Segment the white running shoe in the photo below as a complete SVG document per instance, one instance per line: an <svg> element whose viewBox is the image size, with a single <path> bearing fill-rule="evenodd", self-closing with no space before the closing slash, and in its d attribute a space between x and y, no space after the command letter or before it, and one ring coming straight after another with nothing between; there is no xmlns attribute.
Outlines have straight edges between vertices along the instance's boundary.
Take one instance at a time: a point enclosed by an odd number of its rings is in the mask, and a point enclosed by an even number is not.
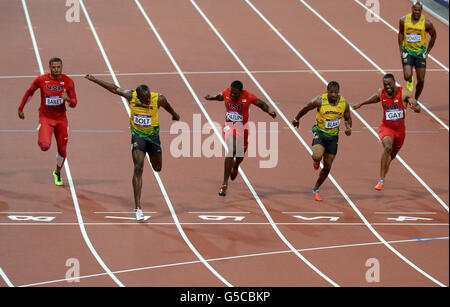
<svg viewBox="0 0 450 307"><path fill-rule="evenodd" d="M143 213L142 209L136 209L136 219L137 221L144 220L145 217Z"/></svg>

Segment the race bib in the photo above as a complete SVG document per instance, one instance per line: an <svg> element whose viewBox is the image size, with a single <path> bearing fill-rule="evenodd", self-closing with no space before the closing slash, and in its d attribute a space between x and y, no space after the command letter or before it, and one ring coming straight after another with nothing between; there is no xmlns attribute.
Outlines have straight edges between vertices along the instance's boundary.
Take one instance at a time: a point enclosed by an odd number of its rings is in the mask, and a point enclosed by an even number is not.
<svg viewBox="0 0 450 307"><path fill-rule="evenodd" d="M396 109L392 110L387 110L386 113L386 120L390 121L394 121L399 120L404 118L404 113L402 109Z"/></svg>
<svg viewBox="0 0 450 307"><path fill-rule="evenodd" d="M407 34L407 42L410 43L417 43L421 42L421 34L419 33L411 33Z"/></svg>
<svg viewBox="0 0 450 307"><path fill-rule="evenodd" d="M227 111L226 117L227 121L236 122L242 122L243 120L243 115L236 112L231 111Z"/></svg>
<svg viewBox="0 0 450 307"><path fill-rule="evenodd" d="M64 98L63 100L62 96L46 96L46 106L55 106L62 105L64 102Z"/></svg>
<svg viewBox="0 0 450 307"><path fill-rule="evenodd" d="M141 127L150 127L151 125L151 121L152 117L151 116L135 114L134 117L134 124Z"/></svg>
<svg viewBox="0 0 450 307"><path fill-rule="evenodd" d="M339 127L340 125L340 123L341 119L339 118L337 119L327 119L325 124L325 128L328 129L334 129Z"/></svg>

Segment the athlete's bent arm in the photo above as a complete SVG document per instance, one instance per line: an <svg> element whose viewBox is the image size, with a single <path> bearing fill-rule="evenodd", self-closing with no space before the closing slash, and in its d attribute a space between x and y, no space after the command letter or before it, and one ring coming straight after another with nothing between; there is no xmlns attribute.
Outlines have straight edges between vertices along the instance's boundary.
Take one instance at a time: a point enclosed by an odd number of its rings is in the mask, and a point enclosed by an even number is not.
<svg viewBox="0 0 450 307"><path fill-rule="evenodd" d="M265 112L269 114L272 118L274 118L276 117L276 113L270 109L269 105L265 102L259 99L258 100L255 104L257 106Z"/></svg>
<svg viewBox="0 0 450 307"><path fill-rule="evenodd" d="M426 27L426 31L430 34L430 40L425 54L428 56L435 43L437 37L437 33L431 21L427 19L425 27Z"/></svg>
<svg viewBox="0 0 450 307"><path fill-rule="evenodd" d="M399 48L401 57L402 57L402 46L404 38L404 18L403 16L400 20L399 24L398 41Z"/></svg>
<svg viewBox="0 0 450 307"><path fill-rule="evenodd" d="M224 99L223 95L219 93L220 94L218 94L214 96L212 96L208 94L204 97L207 100L211 100L224 101Z"/></svg>
<svg viewBox="0 0 450 307"><path fill-rule="evenodd" d="M72 81L68 86L67 91L67 93L65 89L62 95L62 98L69 103L69 107L74 108L75 108L77 104L77 100L76 95L74 84Z"/></svg>
<svg viewBox="0 0 450 307"><path fill-rule="evenodd" d="M345 125L346 127L345 134L348 136L350 136L352 132L352 121L350 109L348 104L346 104L346 106L344 114Z"/></svg>
<svg viewBox="0 0 450 307"><path fill-rule="evenodd" d="M321 96L318 96L304 106L299 112L292 122L293 126L298 128L299 126L299 121L301 117L302 117L310 111L316 108L319 108L321 104Z"/></svg>
<svg viewBox="0 0 450 307"><path fill-rule="evenodd" d="M158 108L161 107L163 107L166 111L172 115L172 119L178 121L180 118L180 116L176 113L168 102L164 95L159 95L158 102Z"/></svg>
<svg viewBox="0 0 450 307"><path fill-rule="evenodd" d="M403 99L404 103L405 101L405 107L407 108L409 104L410 106L410 107L414 112L419 113L421 112L421 108L419 104L418 104L416 100L409 91L404 91L403 93L402 91Z"/></svg>
<svg viewBox="0 0 450 307"><path fill-rule="evenodd" d="M125 98L129 101L131 101L133 92L134 91L130 90L123 89L112 83L107 82L99 79L90 74L86 74L85 78L101 86L112 93L121 96Z"/></svg>
<svg viewBox="0 0 450 307"><path fill-rule="evenodd" d="M366 100L358 104L356 104L352 106L353 110L357 110L358 109L364 105L368 104L372 104L377 103L381 101L381 89L379 89L377 93L370 97Z"/></svg>

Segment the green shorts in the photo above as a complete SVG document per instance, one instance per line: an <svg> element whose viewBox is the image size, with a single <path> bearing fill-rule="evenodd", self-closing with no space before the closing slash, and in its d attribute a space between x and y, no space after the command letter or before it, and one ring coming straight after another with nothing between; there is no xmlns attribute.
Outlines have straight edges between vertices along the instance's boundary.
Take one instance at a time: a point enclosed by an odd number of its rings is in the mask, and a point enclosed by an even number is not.
<svg viewBox="0 0 450 307"><path fill-rule="evenodd" d="M161 156L162 154L161 144L159 134L157 134L145 137L140 136L136 134L132 134L131 142L132 146L131 147L132 151L136 150L140 150L144 152L149 154L149 156Z"/></svg>
<svg viewBox="0 0 450 307"><path fill-rule="evenodd" d="M426 59L425 54L419 55L412 55L405 51L403 51L402 56L402 62L403 66L412 66L418 68L426 68Z"/></svg>

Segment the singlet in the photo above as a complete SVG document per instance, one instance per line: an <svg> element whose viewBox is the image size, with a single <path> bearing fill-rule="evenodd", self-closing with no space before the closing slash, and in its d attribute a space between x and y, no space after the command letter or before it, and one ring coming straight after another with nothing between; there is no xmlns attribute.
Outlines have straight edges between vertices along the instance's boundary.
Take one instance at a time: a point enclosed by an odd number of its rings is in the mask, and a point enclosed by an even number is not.
<svg viewBox="0 0 450 307"><path fill-rule="evenodd" d="M421 55L426 52L426 29L425 24L426 18L422 15L417 23L413 24L412 21L412 14L405 15L404 26L404 37L402 45L402 49L403 51L416 56Z"/></svg>
<svg viewBox="0 0 450 307"><path fill-rule="evenodd" d="M321 106L320 106L316 116L316 123L312 130L316 129L326 135L333 136L338 136L341 120L344 116L345 111L346 107L346 101L344 97L340 96L338 103L335 106L329 103L328 98L328 94L323 94L321 100Z"/></svg>
<svg viewBox="0 0 450 307"><path fill-rule="evenodd" d="M158 134L159 132L158 107L158 102L159 94L157 93L151 92L151 101L149 105L141 103L137 96L137 92L135 90L132 95L132 99L129 103L130 109L130 129L132 134L142 136L140 137L145 137Z"/></svg>

